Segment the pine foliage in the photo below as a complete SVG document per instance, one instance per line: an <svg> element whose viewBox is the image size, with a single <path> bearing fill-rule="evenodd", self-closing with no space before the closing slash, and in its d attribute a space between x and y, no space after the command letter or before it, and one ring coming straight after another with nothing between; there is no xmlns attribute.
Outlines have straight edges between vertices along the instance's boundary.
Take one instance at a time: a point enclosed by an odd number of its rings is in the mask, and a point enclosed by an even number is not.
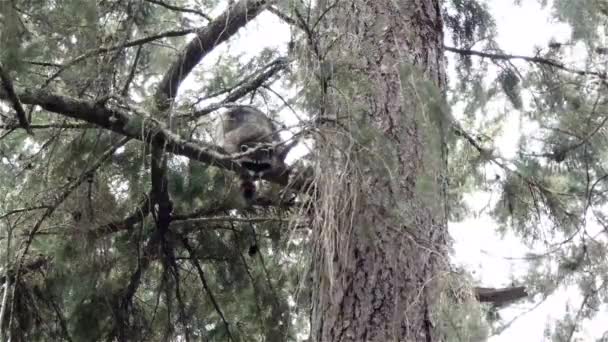
<svg viewBox="0 0 608 342"><path fill-rule="evenodd" d="M151 181L151 144L124 138L118 132L35 105L47 93L132 113L131 129L155 123L153 99L162 76L191 37L225 9L227 3L215 1L22 0L0 2L0 66L22 97L33 135L22 128L15 114L15 104L3 96L0 108L0 279L3 284L0 338L15 341L186 340L223 341L302 341L307 334L311 292L307 264L310 260L310 224L305 219L311 203L273 183L262 184L263 200L248 208L239 197L238 180L230 170L169 153L166 178L173 205L171 232L159 237ZM608 8L602 1L545 1L556 21L568 24L573 29L569 41L551 41L528 56L511 55L496 43L497 28L488 5L480 0L451 0L444 3L446 53L453 57L447 98L454 114L447 133L450 219L457 222L473 215L464 198L472 194L494 194L487 208L500 234L513 235L536 252L527 256L528 274L513 282L526 287L530 301L541 301L561 289L573 289L583 300L546 328L547 337L559 341L573 340L584 323L605 311L608 298L607 200L608 104L605 64L608 48L602 44L607 32ZM236 104L253 104L271 115L284 130L305 137L318 123L324 89L309 86L332 78L335 86L349 86L358 76L363 87L365 75L345 75L342 67L315 55L319 21L305 0L277 3L234 36L255 37L254 27L276 15L292 40L283 46L271 46L252 53L229 42L215 48L191 74L171 107L173 133L181 139L203 146L213 145L212 127L219 108ZM509 326L500 317L500 307L474 302L475 278L460 269L447 279L442 297L445 325L451 340L480 340ZM514 156L506 158L497 142L515 117L522 128ZM296 124L284 122L280 113L294 113ZM298 160L299 166L311 165L307 156Z"/></svg>

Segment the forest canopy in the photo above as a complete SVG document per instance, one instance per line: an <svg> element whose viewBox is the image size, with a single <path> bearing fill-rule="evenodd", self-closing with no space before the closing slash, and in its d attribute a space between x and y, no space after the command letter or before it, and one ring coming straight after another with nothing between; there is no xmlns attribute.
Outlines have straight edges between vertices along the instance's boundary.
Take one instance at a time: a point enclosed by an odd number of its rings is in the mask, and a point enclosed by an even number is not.
<svg viewBox="0 0 608 342"><path fill-rule="evenodd" d="M597 326L606 316L608 296L607 129L606 73L608 6L600 1L530 0L549 36L526 52L506 50L500 43L526 39L499 25L498 3L516 13L524 2L497 0L325 1L113 0L13 0L0 3L0 341L330 341L386 340L475 341L527 335L515 330L528 312L558 298L564 313L539 319L537 337L555 341L608 340L608 330ZM257 107L272 121L284 145L292 147L286 169L262 175L253 201L243 199L239 178L246 169L236 156L226 152L216 134L221 115L242 105ZM506 255L520 270L476 268L456 258L463 249L490 249L500 243L518 254ZM566 28L567 34L551 34L556 25ZM481 217L488 224L465 228ZM486 283L497 276L503 283Z"/></svg>

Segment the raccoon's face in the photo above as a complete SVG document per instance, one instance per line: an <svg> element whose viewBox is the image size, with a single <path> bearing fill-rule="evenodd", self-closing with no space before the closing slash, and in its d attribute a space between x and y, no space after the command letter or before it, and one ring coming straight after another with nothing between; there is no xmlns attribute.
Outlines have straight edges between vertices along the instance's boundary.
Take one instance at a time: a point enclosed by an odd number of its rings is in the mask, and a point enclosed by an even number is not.
<svg viewBox="0 0 608 342"><path fill-rule="evenodd" d="M274 150L271 144L261 143L250 143L240 145L240 152L243 153L254 149L256 150L247 155L240 158L239 163L253 175L259 175L265 171L269 170L273 167Z"/></svg>

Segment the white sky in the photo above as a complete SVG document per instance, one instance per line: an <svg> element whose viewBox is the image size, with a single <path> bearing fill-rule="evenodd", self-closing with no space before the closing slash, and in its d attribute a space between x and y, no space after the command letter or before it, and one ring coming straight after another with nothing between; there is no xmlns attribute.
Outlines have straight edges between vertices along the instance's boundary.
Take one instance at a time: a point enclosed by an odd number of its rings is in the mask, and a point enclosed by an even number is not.
<svg viewBox="0 0 608 342"><path fill-rule="evenodd" d="M518 259L525 257L527 252L542 252L542 250L529 250L524 246L511 234L501 237L494 232L495 223L488 215L482 214L477 217L472 217L462 222L450 224L450 232L455 241L455 254L453 261L467 266L482 286L509 286L513 278L518 278L527 272L527 261ZM565 43L570 37L570 26L549 21L550 6L542 10L536 1L529 0L523 1L522 7L514 6L512 1L495 0L488 2L497 24L498 32L497 42L504 51L511 54L532 55L535 46L546 47L551 38ZM525 313L536 306L540 298L534 303L518 303L500 312L503 321L507 322L519 315L521 315L511 326L498 336L491 337L489 341L494 342L521 341L548 341L543 335L546 325L564 316L567 302L573 308L579 308L582 299L577 290L561 288L531 312ZM511 110L507 116L511 119L505 125L503 135L496 140L495 146L500 146L500 154L508 158L515 155L519 131L526 131L535 129L521 124L519 112ZM590 341L601 337L608 328L606 324L608 317L605 312L591 322L584 324L580 332L574 335L582 341ZM483 194L470 197L467 202L479 212L489 201L493 202L497 199ZM576 46L573 53L577 54L580 49ZM526 63L516 63L521 66Z"/></svg>
<svg viewBox="0 0 608 342"><path fill-rule="evenodd" d="M510 286L512 279L527 273L527 261L512 260L524 257L527 252L540 252L529 250L512 235L501 237L493 231L496 225L488 215L481 214L458 223L450 223L450 232L455 241L455 252L453 262L464 265L483 286L492 287ZM513 5L513 1L503 0L487 0L497 23L498 33L497 41L502 49L510 54L532 55L534 46L546 47L551 38L564 42L568 40L570 33L569 27L564 24L557 25L549 20L549 9L542 10L535 0L524 0L521 7ZM236 38L214 50L197 68L211 70L229 46L232 54L243 54L243 61L257 55L264 47L278 47L284 52L290 37L289 27L267 11L248 25ZM489 338L491 342L522 341L545 341L543 334L546 324L557 318L563 317L567 301L575 308L579 307L581 299L576 290L570 291L560 289L537 308L514 321L512 325L500 335ZM522 126L518 111L511 111L508 115L510 121L506 123L503 134L495 142L495 146L500 146L500 153L507 158L514 156L519 132L530 130L535 128ZM585 324L581 332L575 335L583 342L600 338L606 329L601 321L608 321L608 315L601 315L603 319L597 319L591 324ZM537 303L518 303L500 312L505 323L532 308ZM477 194L468 198L468 202L476 212L496 199L487 194ZM296 120L288 111L283 111L281 119L290 125ZM192 79L187 79L181 90L193 88ZM505 110L504 104L497 104L496 112ZM525 67L525 62L517 64ZM305 153L301 149L297 154Z"/></svg>

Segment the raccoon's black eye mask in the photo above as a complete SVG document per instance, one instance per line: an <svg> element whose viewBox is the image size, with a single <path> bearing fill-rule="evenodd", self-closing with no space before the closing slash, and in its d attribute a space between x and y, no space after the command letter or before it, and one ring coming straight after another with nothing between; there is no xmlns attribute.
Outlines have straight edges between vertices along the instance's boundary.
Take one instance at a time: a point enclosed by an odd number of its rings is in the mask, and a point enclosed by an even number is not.
<svg viewBox="0 0 608 342"><path fill-rule="evenodd" d="M267 170L271 168L271 164L266 161L251 160L247 160L245 161L241 161L240 164L245 168L256 173L262 172Z"/></svg>

